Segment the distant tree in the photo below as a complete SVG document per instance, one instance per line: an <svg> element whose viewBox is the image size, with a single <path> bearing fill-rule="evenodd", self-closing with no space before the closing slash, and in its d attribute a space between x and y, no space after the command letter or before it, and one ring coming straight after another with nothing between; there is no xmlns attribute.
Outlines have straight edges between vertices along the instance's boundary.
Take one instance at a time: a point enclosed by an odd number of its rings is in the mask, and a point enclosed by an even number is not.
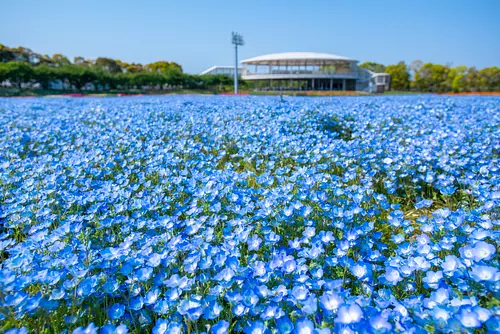
<svg viewBox="0 0 500 334"><path fill-rule="evenodd" d="M467 91L472 92L480 91L479 90L479 71L474 67L470 67L467 72L466 77L466 87Z"/></svg>
<svg viewBox="0 0 500 334"><path fill-rule="evenodd" d="M49 64L41 64L41 65L34 67L34 77L35 79L40 85L43 89L49 89L50 83L51 82L57 79L58 77L57 69L48 65Z"/></svg>
<svg viewBox="0 0 500 334"><path fill-rule="evenodd" d="M478 73L478 83L479 81L478 87L480 91L491 92L496 92L500 91L500 68L496 67L490 67L482 69Z"/></svg>
<svg viewBox="0 0 500 334"><path fill-rule="evenodd" d="M95 72L88 68L80 66L72 65L67 65L59 68L60 77L63 82L67 81L78 90L81 90L83 86L89 83L93 83L96 78Z"/></svg>
<svg viewBox="0 0 500 334"><path fill-rule="evenodd" d="M15 61L16 59L16 53L14 52L8 47L1 44L0 45L0 62L6 62Z"/></svg>
<svg viewBox="0 0 500 334"><path fill-rule="evenodd" d="M383 73L386 71L386 67L382 64L377 63L373 62L365 62L358 66L361 68L367 69L373 72L378 73Z"/></svg>
<svg viewBox="0 0 500 334"><path fill-rule="evenodd" d="M135 64L134 63L127 65L127 67L125 69L126 72L129 73L138 73L143 71L143 66L140 64Z"/></svg>
<svg viewBox="0 0 500 334"><path fill-rule="evenodd" d="M177 71L182 72L182 67L176 63L174 62L160 61L148 64L144 67L147 71L163 73L166 73L170 71Z"/></svg>
<svg viewBox="0 0 500 334"><path fill-rule="evenodd" d="M408 70L408 66L402 61L394 65L390 65L385 68L385 72L391 75L391 81L391 90L406 91L410 88L410 74Z"/></svg>
<svg viewBox="0 0 500 334"><path fill-rule="evenodd" d="M87 60L84 58L80 56L76 56L78 57L74 57L73 64L80 66L89 67L90 67L93 65L93 61L91 60Z"/></svg>
<svg viewBox="0 0 500 334"><path fill-rule="evenodd" d="M467 90L467 86L466 77L468 69L466 66L456 66L458 67L451 68L448 75L448 81L447 83L448 89L454 92L463 92Z"/></svg>
<svg viewBox="0 0 500 334"><path fill-rule="evenodd" d="M8 67L7 63L1 62L0 63L0 87L4 81L8 80L7 71L7 67Z"/></svg>
<svg viewBox="0 0 500 334"><path fill-rule="evenodd" d="M447 85L449 72L450 70L448 66L444 65L429 63L419 64L413 68L414 72L414 87L418 90L424 92L446 92L448 89Z"/></svg>
<svg viewBox="0 0 500 334"><path fill-rule="evenodd" d="M51 62L57 67L68 65L71 63L68 58L61 54L54 54L51 58Z"/></svg>
<svg viewBox="0 0 500 334"><path fill-rule="evenodd" d="M32 83L35 79L33 68L31 65L21 61L12 61L14 62L9 62L4 65L5 67L4 71L4 76L14 87L20 88L23 83L27 84L28 83Z"/></svg>
<svg viewBox="0 0 500 334"><path fill-rule="evenodd" d="M126 70L126 69L129 65L128 63L121 61L117 59L118 60L115 60L117 65L119 66L122 72Z"/></svg>
<svg viewBox="0 0 500 334"><path fill-rule="evenodd" d="M119 64L114 60L109 58L103 58L101 57L96 59L94 66L103 70L107 72L114 73L116 73L121 72L121 68Z"/></svg>

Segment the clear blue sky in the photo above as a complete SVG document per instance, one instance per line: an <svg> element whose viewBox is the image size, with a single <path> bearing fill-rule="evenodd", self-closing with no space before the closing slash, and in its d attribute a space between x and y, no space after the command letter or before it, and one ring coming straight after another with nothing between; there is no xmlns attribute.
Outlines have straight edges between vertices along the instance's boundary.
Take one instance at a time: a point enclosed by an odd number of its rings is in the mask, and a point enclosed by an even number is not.
<svg viewBox="0 0 500 334"><path fill-rule="evenodd" d="M44 54L62 53L69 57L80 56L91 58L102 56L120 59L124 61L146 63L158 60L176 61L181 64L186 72L195 73L213 65L232 65L234 61L230 37L231 31L238 31L245 37L246 45L240 49L240 59L276 52L299 51L325 52L346 56L363 61L372 61L388 64L403 60L410 62L417 59L425 61L482 67L500 66L500 0L413 0L369 0L365 1L347 0L271 0L235 1L198 0L170 1L88 0L82 1L0 0L0 43L10 46L25 46Z"/></svg>

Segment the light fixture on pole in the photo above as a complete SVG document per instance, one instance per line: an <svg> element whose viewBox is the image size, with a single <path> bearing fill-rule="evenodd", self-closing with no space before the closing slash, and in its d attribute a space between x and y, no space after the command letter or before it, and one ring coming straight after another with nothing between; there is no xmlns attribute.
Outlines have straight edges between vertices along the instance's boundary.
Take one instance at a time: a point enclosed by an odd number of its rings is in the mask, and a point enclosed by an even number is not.
<svg viewBox="0 0 500 334"><path fill-rule="evenodd" d="M235 61L234 82L234 93L238 95L238 46L243 46L244 44L243 36L238 33L234 32L232 32L232 43L235 47Z"/></svg>

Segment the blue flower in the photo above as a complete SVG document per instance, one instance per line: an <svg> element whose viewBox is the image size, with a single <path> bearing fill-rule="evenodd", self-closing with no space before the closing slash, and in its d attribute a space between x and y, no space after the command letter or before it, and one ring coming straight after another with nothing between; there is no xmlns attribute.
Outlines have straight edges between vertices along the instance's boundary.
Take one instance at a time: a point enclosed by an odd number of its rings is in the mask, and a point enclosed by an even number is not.
<svg viewBox="0 0 500 334"><path fill-rule="evenodd" d="M72 333L73 334L97 334L98 332L98 327L95 326L94 323L90 323L86 328L79 327L75 329Z"/></svg>
<svg viewBox="0 0 500 334"><path fill-rule="evenodd" d="M116 320L120 318L124 315L125 308L126 307L121 304L113 304L108 311L108 313L109 317L113 320Z"/></svg>
<svg viewBox="0 0 500 334"><path fill-rule="evenodd" d="M465 310L467 309L462 309L458 317L459 320L462 325L463 326L467 328L477 328L481 327L481 323L478 318L478 314L476 312Z"/></svg>
<svg viewBox="0 0 500 334"><path fill-rule="evenodd" d="M137 269L136 275L137 279L142 282L148 281L153 272L153 268L147 267L145 267L138 270Z"/></svg>
<svg viewBox="0 0 500 334"><path fill-rule="evenodd" d="M477 265L472 267L472 271L470 273L471 277L476 281L478 282L483 281L490 281L495 282L499 280L500 280L500 278L498 274L498 269L494 267L488 266Z"/></svg>
<svg viewBox="0 0 500 334"><path fill-rule="evenodd" d="M387 281L389 285L395 285L401 281L402 281L402 278L398 270L394 268L390 267L389 266L386 270L384 277L386 281Z"/></svg>
<svg viewBox="0 0 500 334"><path fill-rule="evenodd" d="M483 241L478 241L480 242L477 242L472 250L472 253L474 261L478 262L482 260L490 260L493 255L494 253L495 255L496 250L495 246L492 245Z"/></svg>
<svg viewBox="0 0 500 334"><path fill-rule="evenodd" d="M182 300L178 306L178 310L179 314L184 315L185 315L191 320L197 320L203 313L202 305L199 301L192 299L188 299L190 300Z"/></svg>
<svg viewBox="0 0 500 334"><path fill-rule="evenodd" d="M363 313L360 307L356 304L347 305L343 304L339 309L337 314L337 318L334 320L338 323L343 324L350 324L359 322L363 316Z"/></svg>
<svg viewBox="0 0 500 334"><path fill-rule="evenodd" d="M327 312L332 312L336 311L343 302L339 295L331 291L326 291L320 298L320 305L323 310Z"/></svg>
<svg viewBox="0 0 500 334"><path fill-rule="evenodd" d="M222 307L217 301L211 301L207 306L205 309L204 314L204 318L211 320L216 318L219 317L220 314L223 308Z"/></svg>
<svg viewBox="0 0 500 334"><path fill-rule="evenodd" d="M301 318L296 322L294 333L299 334L313 334L314 332L315 327L313 322L307 318Z"/></svg>
<svg viewBox="0 0 500 334"><path fill-rule="evenodd" d="M291 333L294 329L293 323L290 320L287 316L282 316L284 317L281 317L276 320L278 332L281 334L287 334Z"/></svg>
<svg viewBox="0 0 500 334"><path fill-rule="evenodd" d="M229 332L229 326L230 326L229 322L228 322L224 320L221 320L211 327L210 333L213 334L225 334Z"/></svg>
<svg viewBox="0 0 500 334"><path fill-rule="evenodd" d="M267 328L262 321L257 320L257 321L250 322L243 330L244 333L247 334L263 334L268 333L268 329Z"/></svg>
<svg viewBox="0 0 500 334"><path fill-rule="evenodd" d="M389 332L392 330L392 326L384 317L380 316L376 316L374 317L370 317L370 318L369 322L371 327L375 332L382 333Z"/></svg>

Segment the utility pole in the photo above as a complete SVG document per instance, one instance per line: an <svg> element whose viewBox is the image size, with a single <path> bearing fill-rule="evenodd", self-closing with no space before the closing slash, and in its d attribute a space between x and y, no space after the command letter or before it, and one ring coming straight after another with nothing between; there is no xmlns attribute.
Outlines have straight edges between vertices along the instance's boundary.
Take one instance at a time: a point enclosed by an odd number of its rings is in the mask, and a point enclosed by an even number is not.
<svg viewBox="0 0 500 334"><path fill-rule="evenodd" d="M238 94L238 46L243 46L244 44L243 36L238 33L234 32L232 32L232 43L235 47L235 61L234 82L234 95Z"/></svg>

